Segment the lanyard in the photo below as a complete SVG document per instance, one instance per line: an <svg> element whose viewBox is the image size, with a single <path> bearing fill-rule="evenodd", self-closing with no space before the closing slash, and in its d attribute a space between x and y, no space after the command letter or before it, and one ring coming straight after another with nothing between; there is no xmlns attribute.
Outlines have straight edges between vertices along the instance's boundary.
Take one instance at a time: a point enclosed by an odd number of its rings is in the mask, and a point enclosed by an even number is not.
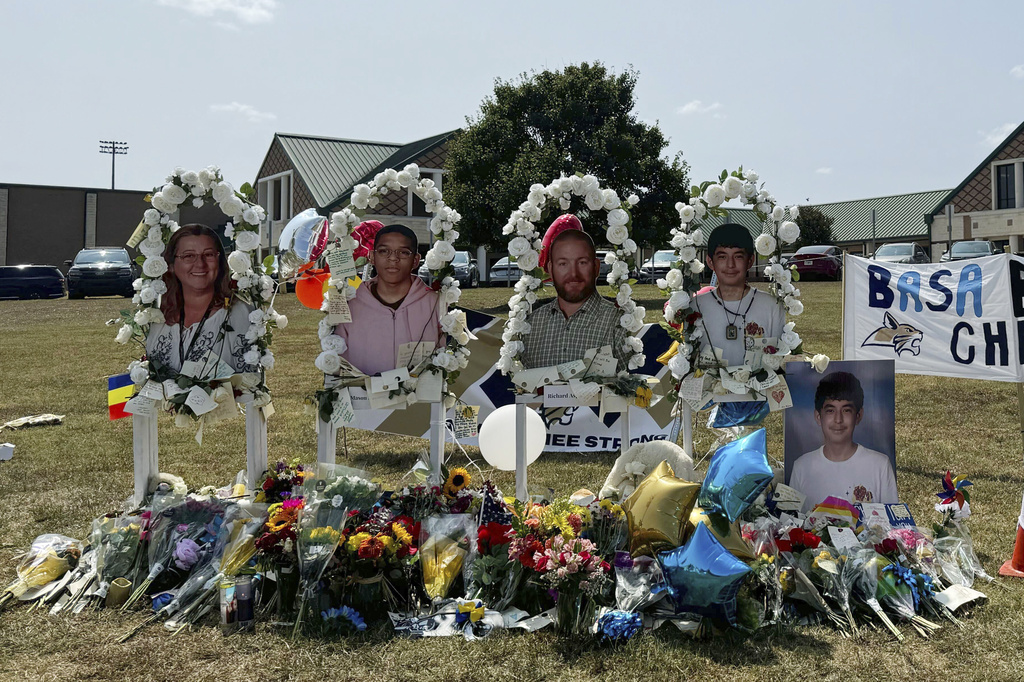
<svg viewBox="0 0 1024 682"><path fill-rule="evenodd" d="M207 308L200 322L198 327L193 335L186 354L184 346L184 334L185 328L184 321L185 317L184 306L182 308L179 326L179 362L183 364L191 354L194 347L210 314L213 305L212 301Z"/></svg>

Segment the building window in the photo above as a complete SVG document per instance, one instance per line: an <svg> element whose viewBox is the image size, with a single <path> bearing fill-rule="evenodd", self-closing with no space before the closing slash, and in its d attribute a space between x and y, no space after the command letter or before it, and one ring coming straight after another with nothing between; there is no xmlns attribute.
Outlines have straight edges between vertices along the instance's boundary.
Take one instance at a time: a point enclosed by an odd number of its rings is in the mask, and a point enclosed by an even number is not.
<svg viewBox="0 0 1024 682"><path fill-rule="evenodd" d="M410 186L409 193L410 200L409 205L409 215L417 217L429 217L431 214L426 211L425 203L419 197L414 194ZM421 178L428 178L433 180L437 186L440 186L440 171L421 171Z"/></svg>
<svg viewBox="0 0 1024 682"><path fill-rule="evenodd" d="M996 166L996 209L1007 209L1016 207L1015 190L1015 164L1005 164Z"/></svg>

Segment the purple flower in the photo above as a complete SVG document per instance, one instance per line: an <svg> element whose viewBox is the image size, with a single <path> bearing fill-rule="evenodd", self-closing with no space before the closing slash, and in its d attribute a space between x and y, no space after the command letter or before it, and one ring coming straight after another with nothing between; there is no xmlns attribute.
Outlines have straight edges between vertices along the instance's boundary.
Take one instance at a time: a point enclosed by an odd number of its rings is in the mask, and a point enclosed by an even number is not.
<svg viewBox="0 0 1024 682"><path fill-rule="evenodd" d="M190 539L186 538L178 541L172 556L177 568L184 571L190 570L198 560L200 552L200 548L198 544Z"/></svg>

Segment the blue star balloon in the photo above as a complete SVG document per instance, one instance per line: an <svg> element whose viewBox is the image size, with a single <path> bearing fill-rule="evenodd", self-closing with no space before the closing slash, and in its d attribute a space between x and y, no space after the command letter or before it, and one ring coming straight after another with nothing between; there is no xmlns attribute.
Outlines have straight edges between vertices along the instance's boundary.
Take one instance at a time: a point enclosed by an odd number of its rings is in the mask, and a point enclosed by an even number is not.
<svg viewBox="0 0 1024 682"><path fill-rule="evenodd" d="M769 414L770 410L767 401L743 401L741 402L728 402L716 404L709 419L709 427L721 429L734 427L759 426Z"/></svg>
<svg viewBox="0 0 1024 682"><path fill-rule="evenodd" d="M698 505L708 511L724 515L730 523L735 522L746 509L770 483L774 474L767 460L766 449L766 433L763 428L753 433L725 445L718 449L712 458L698 497Z"/></svg>
<svg viewBox="0 0 1024 682"><path fill-rule="evenodd" d="M681 547L659 553L658 558L664 574L669 594L674 603L677 613L688 612L724 620L731 625L736 622L736 598L738 590L751 569L725 549L704 524L699 524L687 543Z"/></svg>

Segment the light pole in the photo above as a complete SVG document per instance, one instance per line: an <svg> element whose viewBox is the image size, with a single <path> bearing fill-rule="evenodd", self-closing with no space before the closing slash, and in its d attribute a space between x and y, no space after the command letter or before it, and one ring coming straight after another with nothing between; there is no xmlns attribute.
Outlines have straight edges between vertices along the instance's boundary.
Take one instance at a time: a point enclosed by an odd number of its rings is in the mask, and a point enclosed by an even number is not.
<svg viewBox="0 0 1024 682"><path fill-rule="evenodd" d="M115 163L116 155L122 155L127 154L129 146L126 142L100 140L100 154L111 154L111 189L115 189Z"/></svg>

